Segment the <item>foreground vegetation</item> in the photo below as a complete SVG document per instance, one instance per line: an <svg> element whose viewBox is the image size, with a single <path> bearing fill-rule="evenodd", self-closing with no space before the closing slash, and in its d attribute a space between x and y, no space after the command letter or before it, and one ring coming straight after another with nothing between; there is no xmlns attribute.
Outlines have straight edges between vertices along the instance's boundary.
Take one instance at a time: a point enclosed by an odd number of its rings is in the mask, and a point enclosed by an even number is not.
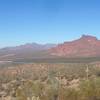
<svg viewBox="0 0 100 100"><path fill-rule="evenodd" d="M44 86L44 84L42 84L39 82L36 83L28 81L24 84L25 85L16 91L16 95L18 99L19 100L32 100L33 97L33 100L100 100L100 79L98 79L90 80L92 79L80 82L79 86L76 88L74 88L64 87L60 85L58 87L54 86L57 84L55 83L47 85L49 86Z"/></svg>
<svg viewBox="0 0 100 100"><path fill-rule="evenodd" d="M35 64L37 63L33 63L31 64L21 64L11 65L7 67L0 67L0 100L100 100L100 64L98 63L85 64L83 63L62 63L58 64L54 63L54 64L45 63L41 63Z"/></svg>

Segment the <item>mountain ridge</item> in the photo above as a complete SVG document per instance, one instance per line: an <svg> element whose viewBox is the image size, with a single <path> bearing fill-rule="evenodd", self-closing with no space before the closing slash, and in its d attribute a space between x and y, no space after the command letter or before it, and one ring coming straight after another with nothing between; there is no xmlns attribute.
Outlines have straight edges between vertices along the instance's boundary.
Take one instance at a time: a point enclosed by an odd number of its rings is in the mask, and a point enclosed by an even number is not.
<svg viewBox="0 0 100 100"><path fill-rule="evenodd" d="M55 44L42 44L32 43L28 43L23 45L12 47L7 47L0 49L0 60L6 60L4 59L9 60L15 59L26 58L31 58L34 57L32 58L39 56L40 53L40 56L44 54L44 52L47 52L47 50L57 45Z"/></svg>
<svg viewBox="0 0 100 100"><path fill-rule="evenodd" d="M53 55L63 57L89 57L100 56L100 51L99 53L100 49L100 39L99 41L96 37L89 35L82 35L81 38L71 41L65 42L61 44L60 44L57 46L51 49L51 55Z"/></svg>
<svg viewBox="0 0 100 100"><path fill-rule="evenodd" d="M72 41L68 41L61 44L41 44L33 43L29 43L22 45L14 47L8 47L0 49L0 61L5 60L10 60L10 61L18 59L20 60L21 59L36 59L34 58L38 59L51 58L77 58L84 57L82 58L87 57L100 57L100 40L95 37L96 36L86 35L82 35L80 38Z"/></svg>

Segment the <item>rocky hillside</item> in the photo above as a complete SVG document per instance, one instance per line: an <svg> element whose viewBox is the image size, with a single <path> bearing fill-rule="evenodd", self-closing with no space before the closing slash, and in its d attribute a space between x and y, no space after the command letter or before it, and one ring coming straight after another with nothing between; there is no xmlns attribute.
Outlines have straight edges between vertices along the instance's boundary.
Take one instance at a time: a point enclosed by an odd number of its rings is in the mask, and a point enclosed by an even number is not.
<svg viewBox="0 0 100 100"><path fill-rule="evenodd" d="M96 37L88 35L83 35L81 38L73 41L67 42L62 43L64 44L59 44L58 46L51 49L51 55L59 56L64 57L91 57L100 56L100 39L99 41Z"/></svg>

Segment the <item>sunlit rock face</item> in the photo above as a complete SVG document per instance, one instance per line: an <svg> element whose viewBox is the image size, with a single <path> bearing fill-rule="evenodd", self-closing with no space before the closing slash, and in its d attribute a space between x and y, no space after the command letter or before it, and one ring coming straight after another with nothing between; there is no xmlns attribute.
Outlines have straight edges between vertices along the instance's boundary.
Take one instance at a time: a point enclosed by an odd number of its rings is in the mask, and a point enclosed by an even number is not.
<svg viewBox="0 0 100 100"><path fill-rule="evenodd" d="M54 55L64 57L90 57L94 56L92 57L99 56L100 56L100 39L99 41L96 37L88 35L81 35L83 36L79 39L73 41L67 42L62 43L64 44L59 44L59 45L51 49L51 55Z"/></svg>

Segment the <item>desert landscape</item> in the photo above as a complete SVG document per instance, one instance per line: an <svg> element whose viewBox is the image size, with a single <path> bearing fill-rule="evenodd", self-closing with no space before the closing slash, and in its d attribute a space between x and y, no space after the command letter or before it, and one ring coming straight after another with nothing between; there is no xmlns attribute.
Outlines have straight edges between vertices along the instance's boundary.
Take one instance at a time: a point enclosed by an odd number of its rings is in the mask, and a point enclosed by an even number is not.
<svg viewBox="0 0 100 100"><path fill-rule="evenodd" d="M21 64L14 64L7 66L3 67L5 66L0 67L0 100L67 100L65 99L72 100L99 100L100 98L100 62L95 62L93 63L39 63Z"/></svg>
<svg viewBox="0 0 100 100"><path fill-rule="evenodd" d="M100 100L100 0L0 0L0 100Z"/></svg>
<svg viewBox="0 0 100 100"><path fill-rule="evenodd" d="M92 36L87 35L83 37L83 36L79 39L72 42L66 42L66 46L65 43L60 45L54 45L49 48L41 49L37 48L39 49L33 51L33 56L30 51L32 51L33 49L33 45L27 45L27 48L26 47L26 45L21 46L17 47L6 48L6 51L10 51L5 55L9 55L4 57L5 53L0 57L4 60L0 62L0 100L100 100L100 62L99 51L100 47L97 45L100 45L100 40L98 40ZM27 53L27 54L30 53L32 56L29 55L27 57L26 54L22 52L23 48ZM5 48L0 50L0 53L5 52ZM77 52L78 56L74 56L77 54L73 51L74 47ZM93 49L93 50L86 47L90 47L90 45ZM73 56L68 57L72 52ZM83 50L80 48L84 46ZM14 55L11 55L12 51ZM30 50L27 49L30 47ZM86 51L85 53L86 49L87 48L87 53ZM89 41L91 40L92 42ZM21 49L16 49L19 48ZM53 54L55 53L56 55Z"/></svg>

